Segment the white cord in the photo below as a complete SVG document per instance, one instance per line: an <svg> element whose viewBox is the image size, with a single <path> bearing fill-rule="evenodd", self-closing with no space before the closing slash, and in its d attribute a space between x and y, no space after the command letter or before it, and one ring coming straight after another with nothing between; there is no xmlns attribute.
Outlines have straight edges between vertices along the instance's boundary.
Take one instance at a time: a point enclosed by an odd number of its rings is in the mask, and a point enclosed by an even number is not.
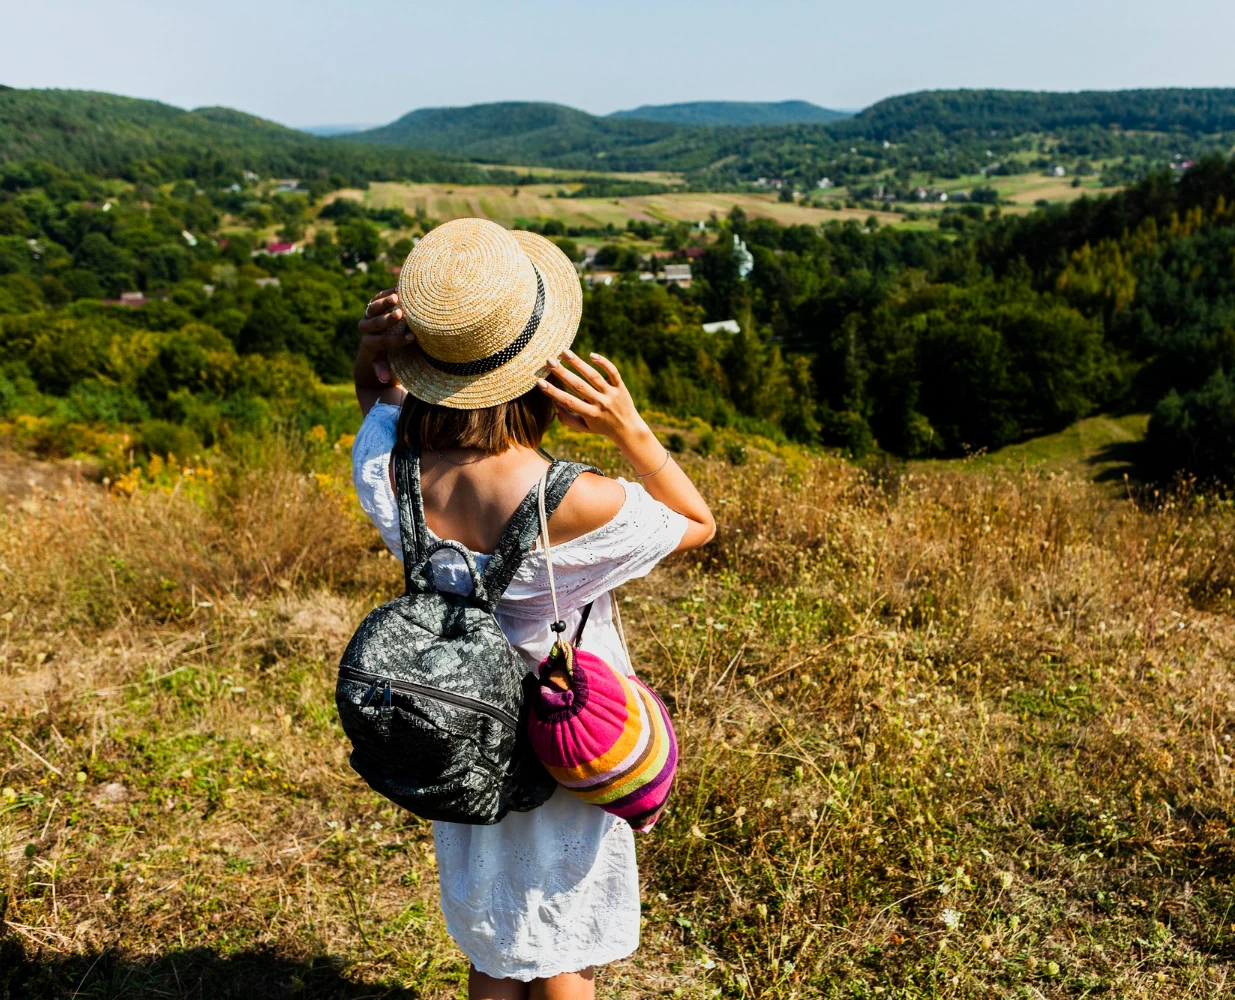
<svg viewBox="0 0 1235 1000"><path fill-rule="evenodd" d="M547 486L548 469L546 469L538 485L538 506L541 534L541 542L543 550L554 613L554 626L562 621L559 611L555 587L554 574L550 549L548 525L545 503L545 494ZM561 638L560 632L558 638L559 642Z"/></svg>
<svg viewBox="0 0 1235 1000"><path fill-rule="evenodd" d="M548 523L545 504L545 494L547 487L548 468L538 484L538 507L541 535L541 543L544 555L548 580L554 612L554 625L561 623L564 630L564 622L559 612L549 540ZM621 643L629 664L633 667L619 609L616 591L609 591L611 612ZM558 632L556 642L561 642L564 634Z"/></svg>

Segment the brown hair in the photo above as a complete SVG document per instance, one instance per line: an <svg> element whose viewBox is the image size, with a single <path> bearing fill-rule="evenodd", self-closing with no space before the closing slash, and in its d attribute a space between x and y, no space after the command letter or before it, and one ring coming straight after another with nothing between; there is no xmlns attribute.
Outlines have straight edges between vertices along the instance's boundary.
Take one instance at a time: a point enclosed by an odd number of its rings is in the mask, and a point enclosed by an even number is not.
<svg viewBox="0 0 1235 1000"><path fill-rule="evenodd" d="M553 400L534 386L527 392L513 400L490 407L467 410L446 407L425 402L409 395L404 399L397 429L397 441L407 447L422 450L456 448L475 448L490 453L503 453L516 444L537 449L555 414Z"/></svg>

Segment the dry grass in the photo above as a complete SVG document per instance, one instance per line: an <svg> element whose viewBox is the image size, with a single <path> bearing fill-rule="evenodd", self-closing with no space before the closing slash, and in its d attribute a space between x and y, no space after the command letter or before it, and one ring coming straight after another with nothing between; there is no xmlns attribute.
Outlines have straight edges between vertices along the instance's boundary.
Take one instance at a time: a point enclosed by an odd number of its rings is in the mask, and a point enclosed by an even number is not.
<svg viewBox="0 0 1235 1000"><path fill-rule="evenodd" d="M640 845L646 920L640 954L601 972L603 996L902 997L1226 996L1230 994L1233 678L1231 510L1187 496L1138 507L1071 478L952 470L876 480L842 463L752 447L748 464L690 460L722 526L716 542L696 558L676 558L623 596L638 662L672 707L685 754L671 813ZM371 795L347 769L331 696L333 663L358 617L398 587L397 572L336 481L306 476L294 455L280 454L259 470L118 500L78 485L0 515L4 640L0 698L0 845L5 883L0 988L15 996L438 996L458 994L464 968L437 916L430 828Z"/></svg>

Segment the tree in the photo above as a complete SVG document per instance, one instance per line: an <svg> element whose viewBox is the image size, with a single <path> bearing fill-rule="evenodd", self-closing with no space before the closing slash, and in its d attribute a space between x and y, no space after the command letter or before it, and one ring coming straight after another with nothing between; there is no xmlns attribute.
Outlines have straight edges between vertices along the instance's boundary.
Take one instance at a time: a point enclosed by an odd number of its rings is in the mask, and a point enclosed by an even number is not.
<svg viewBox="0 0 1235 1000"><path fill-rule="evenodd" d="M355 267L362 262L369 263L376 259L381 250L380 232L373 224L361 218L347 220L336 228L336 240L340 253L340 257L345 266Z"/></svg>
<svg viewBox="0 0 1235 1000"><path fill-rule="evenodd" d="M94 274L106 293L116 297L121 292L134 286L135 263L132 255L127 251L115 245L104 233L96 231L87 234L82 240L74 257L74 262L77 266Z"/></svg>

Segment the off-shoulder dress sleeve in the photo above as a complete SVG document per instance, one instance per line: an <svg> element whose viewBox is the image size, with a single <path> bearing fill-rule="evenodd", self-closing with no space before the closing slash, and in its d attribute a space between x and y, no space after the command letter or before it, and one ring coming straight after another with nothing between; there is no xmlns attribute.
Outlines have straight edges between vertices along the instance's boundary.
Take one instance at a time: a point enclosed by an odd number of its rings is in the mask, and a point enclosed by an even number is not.
<svg viewBox="0 0 1235 1000"><path fill-rule="evenodd" d="M619 512L607 523L584 535L553 547L552 554L558 599L563 608L577 608L630 581L646 575L658 562L677 548L688 527L688 520L651 496L640 483L619 479L627 494ZM548 599L544 556L539 546L525 557L502 601L503 610L516 615L543 615Z"/></svg>

